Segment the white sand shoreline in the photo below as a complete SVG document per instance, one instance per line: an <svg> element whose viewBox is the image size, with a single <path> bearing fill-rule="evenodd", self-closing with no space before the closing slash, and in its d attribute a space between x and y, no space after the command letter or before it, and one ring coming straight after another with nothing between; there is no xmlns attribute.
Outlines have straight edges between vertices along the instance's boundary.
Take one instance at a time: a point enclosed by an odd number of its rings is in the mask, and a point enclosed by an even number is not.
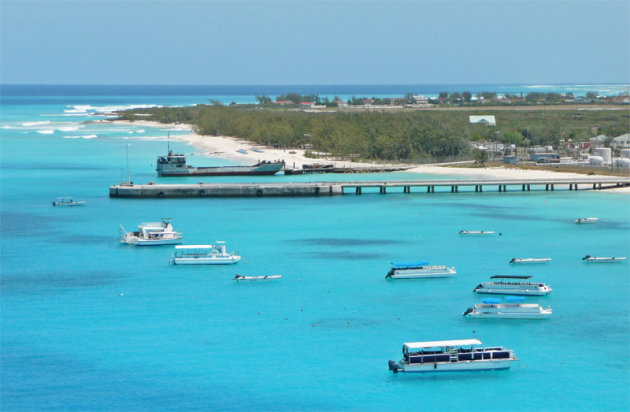
<svg viewBox="0 0 630 412"><path fill-rule="evenodd" d="M304 157L304 149L276 149L267 147L248 141L227 136L204 136L194 133L192 125L182 124L167 125L158 122L143 120L132 121L120 120L108 121L109 123L184 130L188 130L192 133L181 135L171 135L171 139L184 142L198 149L201 155L226 159L245 164L251 164L260 161L269 161L284 160L287 166L293 168L301 168L303 164L320 163L333 164L337 167L396 167L405 166L398 164L364 163L334 160L323 158L316 159ZM435 175L463 176L476 179L523 179L584 178L585 174L558 172L543 170L537 170L496 167L477 168L463 167L448 167L433 165L418 165L410 164L406 172ZM630 187L606 189L605 192L630 193ZM251 149L257 149L263 152L255 152ZM248 153L241 153L237 150L243 150Z"/></svg>

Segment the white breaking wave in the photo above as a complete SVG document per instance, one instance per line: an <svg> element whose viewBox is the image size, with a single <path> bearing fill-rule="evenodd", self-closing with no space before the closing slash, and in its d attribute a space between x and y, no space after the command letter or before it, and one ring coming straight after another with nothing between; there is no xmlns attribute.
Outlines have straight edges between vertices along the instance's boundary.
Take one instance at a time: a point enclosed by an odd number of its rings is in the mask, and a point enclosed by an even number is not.
<svg viewBox="0 0 630 412"><path fill-rule="evenodd" d="M81 105L70 105L71 109L64 109L64 113L69 114L75 115L82 114L92 114L95 112L106 112L106 113L119 111L133 109L152 108L161 106L153 104L139 104L135 105L115 105L103 106Z"/></svg>
<svg viewBox="0 0 630 412"><path fill-rule="evenodd" d="M90 139L97 138L97 135L74 135L70 136L63 136L64 139Z"/></svg>
<svg viewBox="0 0 630 412"><path fill-rule="evenodd" d="M140 130L136 130L136 133L143 133L146 131L143 129L138 129Z"/></svg>
<svg viewBox="0 0 630 412"><path fill-rule="evenodd" d="M4 125L0 128L5 129L14 129L16 128L8 125Z"/></svg>
<svg viewBox="0 0 630 412"><path fill-rule="evenodd" d="M51 122L49 121L37 121L33 122L25 122L21 125L27 127L34 126L49 124Z"/></svg>
<svg viewBox="0 0 630 412"><path fill-rule="evenodd" d="M84 126L69 126L67 127L60 127L56 130L63 131L74 131L78 130Z"/></svg>
<svg viewBox="0 0 630 412"><path fill-rule="evenodd" d="M37 130L37 133L44 134L53 134L56 132L53 130Z"/></svg>

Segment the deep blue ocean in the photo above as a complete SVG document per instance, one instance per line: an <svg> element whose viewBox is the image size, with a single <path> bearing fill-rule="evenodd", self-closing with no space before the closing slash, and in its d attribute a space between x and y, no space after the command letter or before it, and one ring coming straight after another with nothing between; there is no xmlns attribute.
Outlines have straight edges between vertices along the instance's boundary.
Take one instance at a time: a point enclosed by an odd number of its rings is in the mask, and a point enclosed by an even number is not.
<svg viewBox="0 0 630 412"><path fill-rule="evenodd" d="M155 177L155 158L167 150L166 134L184 134L185 130L101 123L94 113L117 108L205 103L210 100L254 102L257 94L275 95L293 91L334 96L390 96L413 92L432 96L443 90L512 92L577 90L616 94L628 86L600 85L525 86L521 85L394 86L120 86L2 86L0 125L0 295L0 409L4 411L39 410L232 410L623 411L630 409L630 264L586 264L583 255L630 256L630 198L629 194L566 190L499 193L489 188L482 193L394 193L311 198L189 199L109 199L108 186L119 183L126 172L127 150L133 182L170 181ZM491 346L507 346L521 361L510 370L495 372L393 375L387 368L388 359L400 359L402 342L476 338ZM549 296L526 299L553 308L553 318L537 321L465 319L461 313L481 300L471 289L496 274L530 276L554 288ZM168 216L189 245L223 240L244 259L234 266L179 267L168 264L173 247L131 247L118 244L119 224L130 230L143 221L155 221ZM391 261L423 260L457 267L457 275L449 279L385 281ZM284 278L273 282L233 283L234 274L282 274ZM513 257L552 257L550 264L514 268L507 263ZM431 176L397 173L384 175L324 176L328 179L422 178ZM87 201L84 207L60 208L50 204L59 195ZM494 230L502 236L470 238L457 236L461 229ZM230 181L322 179L322 176L223 178ZM229 160L196 157L193 164L229 164ZM575 217L600 217L595 225L575 225ZM173 149L194 155L195 148L171 140Z"/></svg>

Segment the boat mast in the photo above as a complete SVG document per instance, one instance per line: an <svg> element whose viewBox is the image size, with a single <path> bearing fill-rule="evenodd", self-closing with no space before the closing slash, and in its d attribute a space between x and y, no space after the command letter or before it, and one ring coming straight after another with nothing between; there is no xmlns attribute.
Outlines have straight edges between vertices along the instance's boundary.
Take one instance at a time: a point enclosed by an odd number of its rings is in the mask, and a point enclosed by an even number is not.
<svg viewBox="0 0 630 412"><path fill-rule="evenodd" d="M130 179L129 162L129 148L130 144L127 144L126 147L126 156L127 170L128 178L127 183L130 183Z"/></svg>

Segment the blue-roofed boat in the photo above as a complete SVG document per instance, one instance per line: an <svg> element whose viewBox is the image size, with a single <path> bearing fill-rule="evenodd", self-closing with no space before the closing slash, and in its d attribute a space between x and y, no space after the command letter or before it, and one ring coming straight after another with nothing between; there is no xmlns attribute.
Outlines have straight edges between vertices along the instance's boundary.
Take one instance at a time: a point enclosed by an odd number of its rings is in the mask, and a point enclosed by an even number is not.
<svg viewBox="0 0 630 412"><path fill-rule="evenodd" d="M512 351L503 347L492 347L482 348L477 346L482 344L478 339L465 339L461 340L435 341L429 342L412 342L403 344L403 359L397 362L393 360L389 360L389 370L395 373L402 372L441 372L464 371L477 371L507 369L518 360Z"/></svg>
<svg viewBox="0 0 630 412"><path fill-rule="evenodd" d="M442 265L429 266L429 261L421 261L419 262L407 262L403 263L399 262L392 262L392 267L385 278L398 279L429 278L436 278L451 277L455 275L456 271L454 267L449 267Z"/></svg>

